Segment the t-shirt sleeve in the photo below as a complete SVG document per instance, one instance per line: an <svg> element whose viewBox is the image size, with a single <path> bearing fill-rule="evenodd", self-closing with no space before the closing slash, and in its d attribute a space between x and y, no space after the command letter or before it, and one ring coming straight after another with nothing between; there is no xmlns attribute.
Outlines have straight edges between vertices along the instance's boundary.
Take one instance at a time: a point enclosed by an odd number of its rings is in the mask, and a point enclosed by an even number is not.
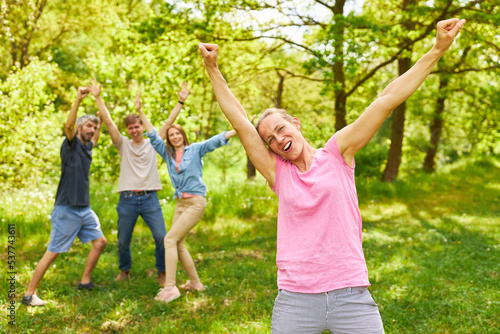
<svg viewBox="0 0 500 334"><path fill-rule="evenodd" d="M70 145L70 142L67 137L64 140L61 146L61 151L63 151L68 152L72 150L72 147L74 143L76 135L71 142L72 145Z"/></svg>
<svg viewBox="0 0 500 334"><path fill-rule="evenodd" d="M124 139L122 134L119 134L119 138L117 143L115 144L114 142L113 144L117 149L119 151L121 150L123 143L123 141Z"/></svg>
<svg viewBox="0 0 500 334"><path fill-rule="evenodd" d="M76 151L80 145L83 146L85 146L83 144L77 136L75 135L71 141L71 143L67 137L66 137L64 141L63 140L62 148L65 152ZM92 143L91 145L94 145L90 140L89 143ZM91 148L91 146L86 145L88 146L90 150Z"/></svg>
<svg viewBox="0 0 500 334"><path fill-rule="evenodd" d="M325 149L332 154L335 158L341 162L346 166L352 169L353 167L350 167L345 161L343 157L340 152L337 142L336 135L333 135L328 141L325 145ZM354 167L354 158L353 160L353 165Z"/></svg>

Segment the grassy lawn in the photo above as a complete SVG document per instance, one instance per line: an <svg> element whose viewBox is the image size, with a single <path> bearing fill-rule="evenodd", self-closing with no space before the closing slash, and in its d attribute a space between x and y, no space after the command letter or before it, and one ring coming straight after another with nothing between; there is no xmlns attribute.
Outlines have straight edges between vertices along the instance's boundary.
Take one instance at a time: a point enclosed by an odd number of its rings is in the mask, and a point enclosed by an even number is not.
<svg viewBox="0 0 500 334"><path fill-rule="evenodd" d="M42 308L27 308L19 304L37 262L46 250L50 231L49 219L55 188L21 190L0 196L1 207L2 283L0 332L43 333L269 333L273 303L276 295L276 267L275 263L277 199L261 180L248 183L229 180L222 184L216 176L212 179L209 172L205 174L209 191L209 204L204 218L188 237L188 247L195 260L202 282L208 287L205 292L183 293L182 297L166 305L152 300L158 290L154 265L154 244L149 230L141 220L137 224L132 242L133 269L131 282L117 282L113 280L119 270L116 243L116 205L119 197L114 192L115 184L91 183L92 207L99 216L108 244L92 276L99 288L90 292L76 290L90 246L76 241L69 253L61 254L42 281L36 293L50 304ZM358 186L361 211L364 222L364 249L372 285L371 292L379 306L387 333L500 333L500 161L493 159L456 163L435 175L419 174L393 184L360 180ZM8 224L16 224L16 328L7 325L9 285L6 281ZM160 195L168 228L173 213L174 203L166 198L172 193L167 185ZM187 277L179 265L178 280L182 283Z"/></svg>

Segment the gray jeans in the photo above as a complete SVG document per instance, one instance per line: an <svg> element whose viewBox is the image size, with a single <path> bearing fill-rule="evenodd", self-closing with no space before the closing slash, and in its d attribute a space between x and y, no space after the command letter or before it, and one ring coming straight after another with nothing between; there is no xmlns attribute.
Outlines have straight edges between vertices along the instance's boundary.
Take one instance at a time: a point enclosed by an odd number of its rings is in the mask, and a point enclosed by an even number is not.
<svg viewBox="0 0 500 334"><path fill-rule="evenodd" d="M297 293L284 290L279 290L274 306L272 318L272 334L291 333L320 333L326 329L335 334L340 333L351 334L355 333L364 334L380 334L385 332L377 305L366 287L351 287L318 294Z"/></svg>

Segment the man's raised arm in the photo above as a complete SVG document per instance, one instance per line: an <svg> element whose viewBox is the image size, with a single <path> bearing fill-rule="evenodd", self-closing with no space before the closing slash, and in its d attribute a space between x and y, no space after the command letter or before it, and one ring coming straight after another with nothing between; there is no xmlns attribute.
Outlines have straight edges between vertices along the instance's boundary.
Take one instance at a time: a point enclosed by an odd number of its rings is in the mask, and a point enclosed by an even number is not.
<svg viewBox="0 0 500 334"><path fill-rule="evenodd" d="M142 122L148 134L152 132L154 128L152 124L142 110L142 105L140 97L142 92L140 92L137 97L135 102L135 106L137 111L138 112Z"/></svg>
<svg viewBox="0 0 500 334"><path fill-rule="evenodd" d="M66 132L66 136L70 144L76 134L76 130L75 125L77 117L78 109L82 100L90 93L88 87L79 87L77 91L77 97L68 115L65 127Z"/></svg>
<svg viewBox="0 0 500 334"><path fill-rule="evenodd" d="M93 144L93 148L94 147L96 146L101 132L103 121L99 111L98 110L97 115L99 119L99 123L93 136L91 140Z"/></svg>
<svg viewBox="0 0 500 334"><path fill-rule="evenodd" d="M120 133L116 125L113 121L107 108L101 96L101 87L95 79L91 79L87 87L92 95L95 97L96 103L100 113L101 120L105 123L113 143L113 144L117 144L120 137Z"/></svg>

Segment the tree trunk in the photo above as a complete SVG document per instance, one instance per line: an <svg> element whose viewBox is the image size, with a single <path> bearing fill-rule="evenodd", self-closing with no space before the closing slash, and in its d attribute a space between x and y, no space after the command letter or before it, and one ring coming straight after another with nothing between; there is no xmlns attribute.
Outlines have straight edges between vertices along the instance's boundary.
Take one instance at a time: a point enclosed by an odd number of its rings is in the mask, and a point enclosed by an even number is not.
<svg viewBox="0 0 500 334"><path fill-rule="evenodd" d="M340 130L347 125L346 120L346 107L347 97L344 89L335 90L335 130L338 131Z"/></svg>
<svg viewBox="0 0 500 334"><path fill-rule="evenodd" d="M382 180L386 182L393 182L397 177L401 160L404 135L404 129L406 106L406 101L393 110L392 120L391 139L391 143L388 155L387 163L382 178ZM398 74L400 76L410 69L412 65L411 60L412 46L410 46L406 49L407 55L403 52L401 57L398 58ZM402 11L406 12L411 5L415 5L419 0L403 0L402 7ZM415 27L415 23L411 20L403 21L403 25L407 31L413 31ZM402 44L406 43L408 39L403 39Z"/></svg>
<svg viewBox="0 0 500 334"><path fill-rule="evenodd" d="M424 160L423 167L424 171L428 173L433 173L435 170L435 158L437 151L438 146L442 132L443 128L443 114L445 106L446 95L444 91L447 86L449 81L449 77L445 74L440 76L440 81L438 95L439 93L436 103L436 109L432 125L430 130L431 134L430 143L430 147L427 151L427 154Z"/></svg>
<svg viewBox="0 0 500 334"><path fill-rule="evenodd" d="M276 104L276 108L280 108L281 109L283 104L282 103L282 99L284 88L284 82L286 74L284 75L283 75L278 71L276 71L277 74L279 78L278 86L277 91Z"/></svg>
<svg viewBox="0 0 500 334"><path fill-rule="evenodd" d="M396 179L401 161L403 140L404 136L404 126L405 120L406 102L404 102L393 111L392 118L391 143L386 166L383 175L382 180L386 182L392 182ZM401 75L411 68L411 57L402 57L398 59L399 75Z"/></svg>
<svg viewBox="0 0 500 334"><path fill-rule="evenodd" d="M210 107L208 111L208 115L207 122L205 130L205 140L209 138L210 134L211 133L210 128L212 125L211 123L215 105L217 103L216 100L215 94L212 93L211 97Z"/></svg>
<svg viewBox="0 0 500 334"><path fill-rule="evenodd" d="M21 69L28 65L30 61L30 54L29 49L31 41L36 32L37 28L37 23L40 18L47 3L47 0L43 0L36 3L32 13L26 19L23 25L26 29L26 30L22 36L18 36L18 43L14 42L10 43L12 48L10 52L11 53L12 63L15 67L16 62L19 62L19 68Z"/></svg>
<svg viewBox="0 0 500 334"><path fill-rule="evenodd" d="M248 157L247 155L247 179L250 180L255 178L256 174L256 170L254 166Z"/></svg>
<svg viewBox="0 0 500 334"><path fill-rule="evenodd" d="M336 38L334 44L334 51L336 59L333 65L333 70L335 85L334 94L335 92L335 130L338 131L347 125L346 120L346 105L347 97L345 89L344 55L344 36L345 32L344 11L345 0L336 0L333 10L335 24L334 26Z"/></svg>
<svg viewBox="0 0 500 334"><path fill-rule="evenodd" d="M11 45L11 52L12 66L16 66L15 65L17 61L17 50L18 48L16 43L12 42Z"/></svg>

